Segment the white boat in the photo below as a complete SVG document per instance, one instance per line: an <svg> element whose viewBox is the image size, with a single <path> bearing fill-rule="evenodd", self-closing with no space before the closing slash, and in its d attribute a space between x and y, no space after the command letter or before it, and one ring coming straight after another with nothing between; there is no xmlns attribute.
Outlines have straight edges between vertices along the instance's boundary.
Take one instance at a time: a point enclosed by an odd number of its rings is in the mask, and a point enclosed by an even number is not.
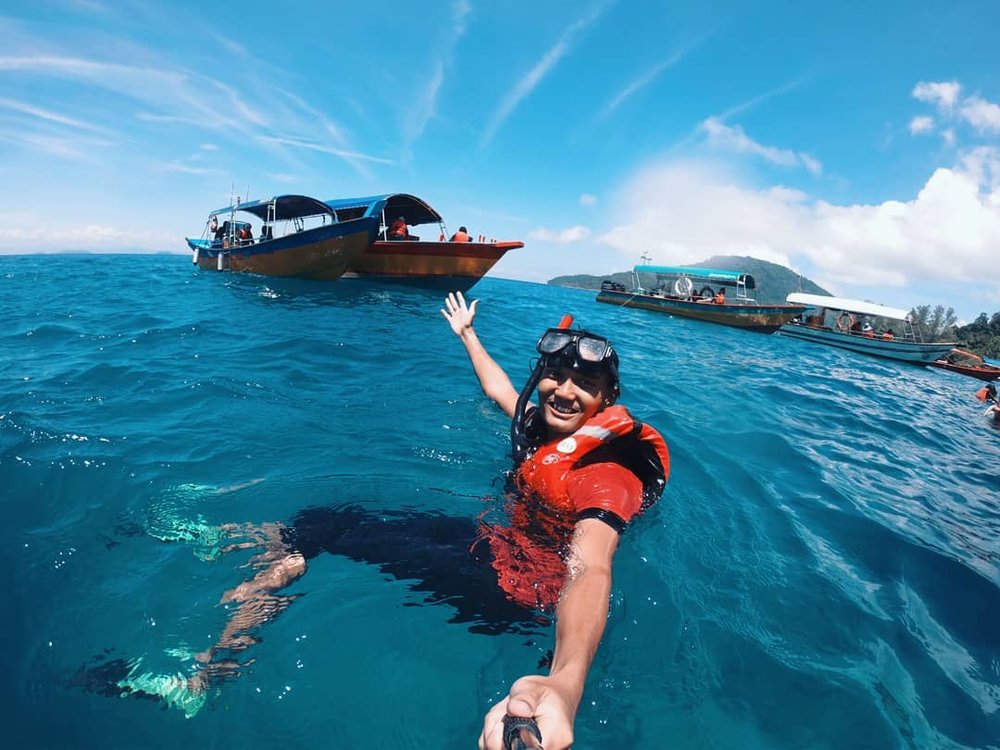
<svg viewBox="0 0 1000 750"><path fill-rule="evenodd" d="M789 303L805 305L809 308L801 318L784 325L778 330L779 334L871 355L919 365L927 365L950 352L956 342L923 342L907 311L870 302L822 295L793 293L786 296ZM883 330L876 330L876 325L881 326Z"/></svg>

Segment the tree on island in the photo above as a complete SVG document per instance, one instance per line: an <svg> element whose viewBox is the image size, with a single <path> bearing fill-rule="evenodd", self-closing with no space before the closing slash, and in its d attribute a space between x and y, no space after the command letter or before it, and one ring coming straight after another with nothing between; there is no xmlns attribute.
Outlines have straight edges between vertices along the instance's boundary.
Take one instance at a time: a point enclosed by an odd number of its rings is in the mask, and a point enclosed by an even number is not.
<svg viewBox="0 0 1000 750"><path fill-rule="evenodd" d="M959 337L955 327L957 322L957 318L954 309L950 307L946 310L943 305L938 305L932 309L930 305L920 305L910 310L910 316L914 326L918 330L922 340L930 342L941 341L956 341Z"/></svg>
<svg viewBox="0 0 1000 750"><path fill-rule="evenodd" d="M984 311L971 323L956 329L958 339L963 342L966 348L980 355L1000 360L1000 312L996 312L989 318Z"/></svg>

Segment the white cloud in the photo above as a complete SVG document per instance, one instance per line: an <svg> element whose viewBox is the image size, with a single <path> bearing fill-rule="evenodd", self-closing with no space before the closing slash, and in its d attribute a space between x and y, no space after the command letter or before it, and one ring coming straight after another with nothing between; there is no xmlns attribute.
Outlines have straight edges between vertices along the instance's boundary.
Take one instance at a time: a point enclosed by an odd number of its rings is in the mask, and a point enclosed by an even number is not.
<svg viewBox="0 0 1000 750"><path fill-rule="evenodd" d="M639 173L618 195L618 225L596 239L621 251L633 262L638 248L646 249L658 264L700 261L712 254L748 255L793 267L808 263L822 277L834 282L902 287L918 281L952 280L984 284L984 270L994 267L996 250L1000 245L1000 150L985 147L964 154L955 166L937 169L915 197L870 205L838 205L811 199L803 193L779 187L759 191L745 186L717 167L699 163L669 163ZM1000 278L991 277L987 285L1000 287Z"/></svg>
<svg viewBox="0 0 1000 750"><path fill-rule="evenodd" d="M917 116L910 121L909 128L911 134L919 134L928 133L932 131L934 127L934 121L932 117L926 116Z"/></svg>
<svg viewBox="0 0 1000 750"><path fill-rule="evenodd" d="M951 111L957 103L961 87L957 81L949 82L919 82L912 91L912 96L916 99L936 105L939 109L945 112Z"/></svg>
<svg viewBox="0 0 1000 750"><path fill-rule="evenodd" d="M592 233L590 229L581 225L578 225L573 227L559 231L542 228L530 232L527 237L529 241L533 241L546 242L558 244L569 244L582 241L590 237Z"/></svg>
<svg viewBox="0 0 1000 750"><path fill-rule="evenodd" d="M962 117L980 132L1000 133L1000 106L982 99L976 96L972 96L964 99L959 111Z"/></svg>
<svg viewBox="0 0 1000 750"><path fill-rule="evenodd" d="M580 195L579 199L579 203L584 206L591 206L596 204L598 200L597 196L590 194L585 193Z"/></svg>
<svg viewBox="0 0 1000 750"><path fill-rule="evenodd" d="M941 136L947 146L954 146L956 143L956 134L954 128L949 128L942 131Z"/></svg>
<svg viewBox="0 0 1000 750"><path fill-rule="evenodd" d="M981 134L1000 134L1000 106L977 95L960 98L961 86L957 81L950 82L920 82L913 90L912 95L919 100L934 104L944 117L964 121ZM916 117L911 122L910 127L911 133L929 132L930 117ZM946 142L954 143L954 131L950 136L945 136ZM914 129L914 123L927 124L926 128Z"/></svg>
<svg viewBox="0 0 1000 750"><path fill-rule="evenodd" d="M728 126L720 118L710 117L701 123L701 129L708 135L708 143L713 146L738 153L749 153L757 155L772 163L784 166L801 166L813 174L821 174L822 166L818 160L808 154L795 152L791 150L765 146L749 138L740 126Z"/></svg>
<svg viewBox="0 0 1000 750"><path fill-rule="evenodd" d="M90 249L111 252L108 248L116 246L125 250L152 250L175 244L177 240L176 236L145 230L136 230L106 225L95 224L85 226L63 227L37 226L29 228L8 228L0 227L0 251L5 250L22 251L28 245L35 251L51 250L56 252L70 250Z"/></svg>

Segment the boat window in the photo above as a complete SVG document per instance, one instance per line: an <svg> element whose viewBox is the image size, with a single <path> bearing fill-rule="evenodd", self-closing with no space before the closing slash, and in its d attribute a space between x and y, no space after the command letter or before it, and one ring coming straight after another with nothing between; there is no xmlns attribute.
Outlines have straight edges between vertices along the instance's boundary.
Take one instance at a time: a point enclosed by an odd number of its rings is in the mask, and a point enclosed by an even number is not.
<svg viewBox="0 0 1000 750"><path fill-rule="evenodd" d="M367 209L366 206L355 207L336 210L336 217L339 222L346 221L363 217Z"/></svg>

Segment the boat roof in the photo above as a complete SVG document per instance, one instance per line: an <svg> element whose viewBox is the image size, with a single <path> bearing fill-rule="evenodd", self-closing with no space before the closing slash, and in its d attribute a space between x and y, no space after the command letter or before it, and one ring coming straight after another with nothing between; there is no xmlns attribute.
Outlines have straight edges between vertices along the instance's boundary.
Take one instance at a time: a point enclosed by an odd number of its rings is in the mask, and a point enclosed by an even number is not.
<svg viewBox="0 0 1000 750"><path fill-rule="evenodd" d="M907 310L889 307L875 303L864 301L830 296L799 293L791 293L786 298L789 303L799 304L830 309L899 320L906 320L909 315Z"/></svg>
<svg viewBox="0 0 1000 750"><path fill-rule="evenodd" d="M638 274L643 272L664 275L673 275L710 280L719 283L734 285L741 281L750 289L755 288L755 281L752 275L736 271L697 267L645 265L638 265L633 268Z"/></svg>
<svg viewBox="0 0 1000 750"><path fill-rule="evenodd" d="M418 197L410 194L386 194L358 198L338 199L329 200L324 203L334 211L356 208L366 208L364 216L379 216L384 212L387 220L391 221L402 216L409 226L432 223L442 223L443 219L438 212L427 203Z"/></svg>
<svg viewBox="0 0 1000 750"><path fill-rule="evenodd" d="M265 221L269 218L269 208L273 203L275 207L274 220L287 220L299 217L306 217L332 213L331 209L324 203L317 199L301 195L281 195L265 199L244 202L234 206L228 206L212 211L210 215L220 215L227 214L233 211L242 211L250 213Z"/></svg>

